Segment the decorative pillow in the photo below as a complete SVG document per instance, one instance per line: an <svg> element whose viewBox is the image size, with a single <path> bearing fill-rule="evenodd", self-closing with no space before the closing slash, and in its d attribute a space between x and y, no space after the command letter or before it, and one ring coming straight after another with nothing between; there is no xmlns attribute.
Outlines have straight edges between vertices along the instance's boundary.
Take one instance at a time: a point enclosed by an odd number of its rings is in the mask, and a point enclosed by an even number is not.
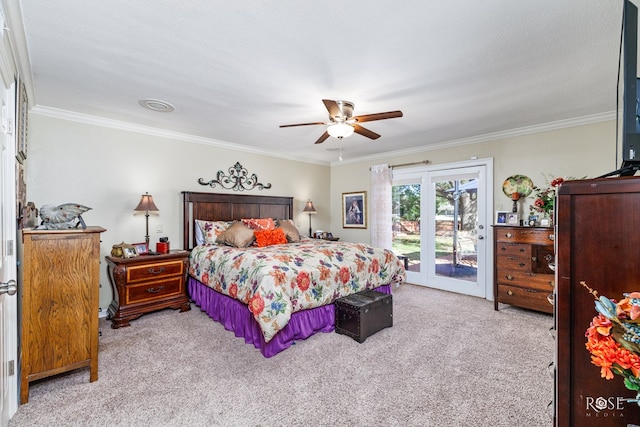
<svg viewBox="0 0 640 427"><path fill-rule="evenodd" d="M286 236L288 241L294 243L300 241L300 236L299 232L295 226L288 220L279 220L278 223L280 229L282 229Z"/></svg>
<svg viewBox="0 0 640 427"><path fill-rule="evenodd" d="M215 244L218 236L228 229L232 222L230 221L215 221L195 220L196 225L195 229L196 245L209 244Z"/></svg>
<svg viewBox="0 0 640 427"><path fill-rule="evenodd" d="M219 243L239 248L244 248L251 245L255 238L254 231L245 226L241 221L236 221L223 233L219 235L216 241Z"/></svg>
<svg viewBox="0 0 640 427"><path fill-rule="evenodd" d="M260 247L270 246L271 245L284 244L288 243L287 238L282 228L277 228L272 230L255 230L254 232L257 246Z"/></svg>
<svg viewBox="0 0 640 427"><path fill-rule="evenodd" d="M241 219L244 225L254 230L272 230L276 228L275 221L271 218L253 218L249 219Z"/></svg>

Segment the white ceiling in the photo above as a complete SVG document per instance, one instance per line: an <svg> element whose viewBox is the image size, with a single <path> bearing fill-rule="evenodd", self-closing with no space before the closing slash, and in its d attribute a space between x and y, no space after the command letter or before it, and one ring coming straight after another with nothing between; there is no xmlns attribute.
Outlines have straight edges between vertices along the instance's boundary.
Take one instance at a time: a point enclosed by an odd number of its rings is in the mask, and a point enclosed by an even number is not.
<svg viewBox="0 0 640 427"><path fill-rule="evenodd" d="M337 152L328 150L342 148L345 160L450 142L577 118L582 121L613 117L616 106L616 86L622 0L413 0L397 2L378 0L282 0L278 1L148 0L19 0L22 16L34 90L33 103L40 111L79 113L197 136L216 144L234 144L284 157L321 162L337 162ZM280 129L278 125L328 120L322 98L348 100L355 103L354 115L401 110L405 117L365 123L365 127L383 136L375 142L356 134L341 141L331 138L318 146L313 143L324 132L324 125ZM143 110L137 102L144 98L162 99L176 106L172 114Z"/></svg>

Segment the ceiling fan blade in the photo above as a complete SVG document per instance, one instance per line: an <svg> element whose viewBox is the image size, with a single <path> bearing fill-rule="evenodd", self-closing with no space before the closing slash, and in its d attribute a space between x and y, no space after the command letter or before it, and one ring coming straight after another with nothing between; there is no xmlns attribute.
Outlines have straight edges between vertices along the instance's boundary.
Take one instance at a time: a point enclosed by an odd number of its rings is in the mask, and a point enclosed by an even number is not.
<svg viewBox="0 0 640 427"><path fill-rule="evenodd" d="M353 124L352 126L354 127L354 131L359 134L374 140L379 138L381 136L380 135L361 126L357 124Z"/></svg>
<svg viewBox="0 0 640 427"><path fill-rule="evenodd" d="M361 115L353 117L356 122L365 122L379 120L394 118L402 117L403 115L402 111L390 111L392 112L377 113L373 114Z"/></svg>
<svg viewBox="0 0 640 427"><path fill-rule="evenodd" d="M319 138L315 143L315 144L319 144L323 143L326 139L328 139L330 135L329 134L326 130Z"/></svg>
<svg viewBox="0 0 640 427"><path fill-rule="evenodd" d="M341 109L340 108L336 101L332 100L323 99L323 102L328 111L331 118L338 117L342 115Z"/></svg>
<svg viewBox="0 0 640 427"><path fill-rule="evenodd" d="M324 125L327 123L321 122L312 122L308 123L293 124L283 125L278 126L281 128L292 127L300 126L319 125Z"/></svg>

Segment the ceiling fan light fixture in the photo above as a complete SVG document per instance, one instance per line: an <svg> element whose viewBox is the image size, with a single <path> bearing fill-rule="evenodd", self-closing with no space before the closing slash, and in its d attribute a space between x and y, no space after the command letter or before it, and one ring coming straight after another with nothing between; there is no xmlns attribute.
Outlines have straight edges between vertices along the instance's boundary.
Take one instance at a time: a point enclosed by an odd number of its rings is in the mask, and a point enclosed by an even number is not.
<svg viewBox="0 0 640 427"><path fill-rule="evenodd" d="M330 136L340 139L351 136L354 132L354 127L350 125L343 123L338 123L328 127L327 130Z"/></svg>

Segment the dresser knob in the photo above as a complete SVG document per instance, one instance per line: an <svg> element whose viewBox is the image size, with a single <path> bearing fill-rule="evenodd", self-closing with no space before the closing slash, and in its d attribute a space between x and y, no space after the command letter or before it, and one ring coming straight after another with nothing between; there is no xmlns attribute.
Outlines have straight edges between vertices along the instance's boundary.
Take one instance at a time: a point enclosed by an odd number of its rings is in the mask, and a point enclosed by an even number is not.
<svg viewBox="0 0 640 427"><path fill-rule="evenodd" d="M512 233L508 232L507 232L505 236L508 238L512 238L513 237Z"/></svg>
<svg viewBox="0 0 640 427"><path fill-rule="evenodd" d="M512 280L515 278L511 275L507 275L506 278L508 280Z"/></svg>
<svg viewBox="0 0 640 427"><path fill-rule="evenodd" d="M509 290L507 291L508 295L513 296L513 291Z"/></svg>
<svg viewBox="0 0 640 427"><path fill-rule="evenodd" d="M553 241L555 238L554 234L552 233L551 235L550 233L548 239Z"/></svg>

